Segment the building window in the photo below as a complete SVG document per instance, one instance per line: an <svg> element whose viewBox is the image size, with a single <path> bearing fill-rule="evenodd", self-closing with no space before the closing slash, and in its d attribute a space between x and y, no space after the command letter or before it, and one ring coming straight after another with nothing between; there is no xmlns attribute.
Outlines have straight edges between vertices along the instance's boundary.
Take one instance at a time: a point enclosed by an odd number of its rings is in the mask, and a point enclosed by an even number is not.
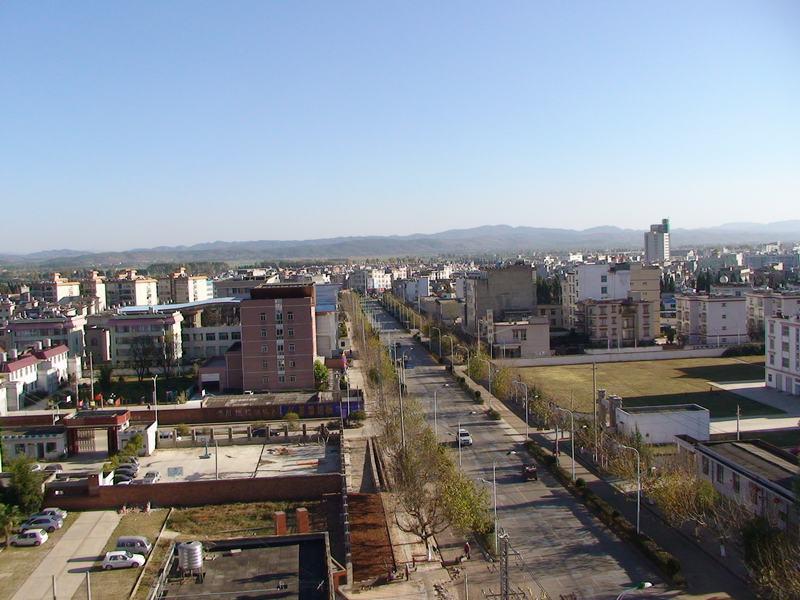
<svg viewBox="0 0 800 600"><path fill-rule="evenodd" d="M732 479L733 487L734 491L738 494L740 491L740 477L736 472L732 473Z"/></svg>
<svg viewBox="0 0 800 600"><path fill-rule="evenodd" d="M266 328L262 328L261 331L261 337L264 338L268 337L267 329Z"/></svg>
<svg viewBox="0 0 800 600"><path fill-rule="evenodd" d="M290 343L288 346L288 350L290 353L294 353L295 351L295 345L294 343Z"/></svg>
<svg viewBox="0 0 800 600"><path fill-rule="evenodd" d="M717 482L722 483L724 482L724 468L721 464L717 464L716 467L716 478Z"/></svg>
<svg viewBox="0 0 800 600"><path fill-rule="evenodd" d="M294 368L296 365L296 364L295 360L290 360L289 362L289 366L290 368Z"/></svg>
<svg viewBox="0 0 800 600"><path fill-rule="evenodd" d="M296 376L292 375L289 377L289 381L293 383L296 382Z"/></svg>
<svg viewBox="0 0 800 600"><path fill-rule="evenodd" d="M287 333L287 334L289 337L293 337L294 336L294 332L293 328L288 328Z"/></svg>
<svg viewBox="0 0 800 600"><path fill-rule="evenodd" d="M284 331L283 326L277 326L276 329L276 336L280 338L282 338L284 334Z"/></svg>
<svg viewBox="0 0 800 600"><path fill-rule="evenodd" d="M229 334L226 332L220 332L219 335L219 340L221 341L225 341L229 339Z"/></svg>
<svg viewBox="0 0 800 600"><path fill-rule="evenodd" d="M284 342L282 341L278 341L277 344L277 353L279 354L283 354L284 352Z"/></svg>
<svg viewBox="0 0 800 600"><path fill-rule="evenodd" d="M206 333L205 336L205 340L208 341L216 341L216 334L212 333Z"/></svg>
<svg viewBox="0 0 800 600"><path fill-rule="evenodd" d="M608 280L608 279L607 275L602 275L601 277L601 281L602 283L606 283Z"/></svg>
<svg viewBox="0 0 800 600"><path fill-rule="evenodd" d="M261 364L262 369L268 369L268 362L267 360L263 360L262 359Z"/></svg>
<svg viewBox="0 0 800 600"><path fill-rule="evenodd" d="M281 359L279 359L278 362L278 370L280 371L284 371L285 369L285 360Z"/></svg>
<svg viewBox="0 0 800 600"><path fill-rule="evenodd" d="M287 314L287 320L292 321L293 319L293 313L292 311L288 311Z"/></svg>
<svg viewBox="0 0 800 600"><path fill-rule="evenodd" d="M606 286L602 286L601 289L601 294L607 294L608 292L608 287Z"/></svg>
<svg viewBox="0 0 800 600"><path fill-rule="evenodd" d="M232 332L231 335L231 339L234 340L240 340L241 338L241 336L240 332Z"/></svg>
<svg viewBox="0 0 800 600"><path fill-rule="evenodd" d="M263 376L261 379L262 384L266 385L269 384L269 376Z"/></svg>
<svg viewBox="0 0 800 600"><path fill-rule="evenodd" d="M265 312L261 312L259 316L260 316L260 320L263 322L264 321L266 321L266 314Z"/></svg>
<svg viewBox="0 0 800 600"><path fill-rule="evenodd" d="M282 311L276 311L275 316L277 324L278 323L282 323L283 321L283 315Z"/></svg>
<svg viewBox="0 0 800 600"><path fill-rule="evenodd" d="M525 341L527 338L527 331L524 329L513 329L512 332L513 339L519 341Z"/></svg>
<svg viewBox="0 0 800 600"><path fill-rule="evenodd" d="M283 375L279 375L278 378L278 382L281 383L285 383L285 376Z"/></svg>

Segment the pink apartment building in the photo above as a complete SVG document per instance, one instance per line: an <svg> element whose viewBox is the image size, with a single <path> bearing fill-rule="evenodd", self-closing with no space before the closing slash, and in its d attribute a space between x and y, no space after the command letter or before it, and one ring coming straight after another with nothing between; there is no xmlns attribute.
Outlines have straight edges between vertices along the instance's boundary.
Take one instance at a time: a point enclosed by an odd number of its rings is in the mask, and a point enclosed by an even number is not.
<svg viewBox="0 0 800 600"><path fill-rule="evenodd" d="M250 298L242 301L240 310L241 326L241 376L243 389L255 391L277 391L315 388L313 366L316 355L315 292L313 284L307 283L263 284L251 290Z"/></svg>

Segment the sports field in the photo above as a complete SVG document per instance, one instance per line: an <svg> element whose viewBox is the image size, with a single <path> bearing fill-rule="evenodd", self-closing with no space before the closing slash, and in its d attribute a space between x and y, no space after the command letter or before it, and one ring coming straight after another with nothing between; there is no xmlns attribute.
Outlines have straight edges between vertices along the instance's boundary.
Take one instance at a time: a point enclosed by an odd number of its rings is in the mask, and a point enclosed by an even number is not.
<svg viewBox="0 0 800 600"><path fill-rule="evenodd" d="M597 388L621 396L625 406L642 406L660 404L695 403L710 409L712 418L735 416L737 403L743 416L781 414L779 410L711 386L709 382L751 381L764 379L764 358L759 356L734 358L706 358L608 363L597 365ZM588 364L521 368L514 371L530 386L543 390L545 396L568 408L572 402L576 411L592 412L592 366Z"/></svg>

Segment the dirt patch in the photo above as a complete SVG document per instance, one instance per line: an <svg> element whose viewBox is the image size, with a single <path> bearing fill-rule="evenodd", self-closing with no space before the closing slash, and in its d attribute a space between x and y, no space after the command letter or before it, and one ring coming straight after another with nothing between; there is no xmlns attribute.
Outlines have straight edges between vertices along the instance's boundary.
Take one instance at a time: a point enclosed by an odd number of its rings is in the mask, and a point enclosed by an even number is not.
<svg viewBox="0 0 800 600"><path fill-rule="evenodd" d="M379 494L349 494L348 499L350 522L353 571L355 582L363 581L386 575L396 566L387 527L385 511Z"/></svg>

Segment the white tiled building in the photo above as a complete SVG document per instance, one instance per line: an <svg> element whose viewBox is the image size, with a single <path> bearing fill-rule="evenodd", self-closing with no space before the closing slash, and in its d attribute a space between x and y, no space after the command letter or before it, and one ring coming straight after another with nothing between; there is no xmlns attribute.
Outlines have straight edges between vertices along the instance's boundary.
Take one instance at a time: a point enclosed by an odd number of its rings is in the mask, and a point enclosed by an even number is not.
<svg viewBox="0 0 800 600"><path fill-rule="evenodd" d="M748 331L753 338L761 339L765 335L766 319L779 314L789 316L794 315L800 312L800 291L792 291L780 292L770 289L754 289L745 294L746 302Z"/></svg>
<svg viewBox="0 0 800 600"><path fill-rule="evenodd" d="M794 316L790 317L767 317L765 342L766 362L765 376L766 386L795 395L800 395L800 312Z"/></svg>
<svg viewBox="0 0 800 600"><path fill-rule="evenodd" d="M692 345L722 346L743 343L748 340L745 305L745 297L714 296L691 294L676 295L676 328L678 336L686 343Z"/></svg>

